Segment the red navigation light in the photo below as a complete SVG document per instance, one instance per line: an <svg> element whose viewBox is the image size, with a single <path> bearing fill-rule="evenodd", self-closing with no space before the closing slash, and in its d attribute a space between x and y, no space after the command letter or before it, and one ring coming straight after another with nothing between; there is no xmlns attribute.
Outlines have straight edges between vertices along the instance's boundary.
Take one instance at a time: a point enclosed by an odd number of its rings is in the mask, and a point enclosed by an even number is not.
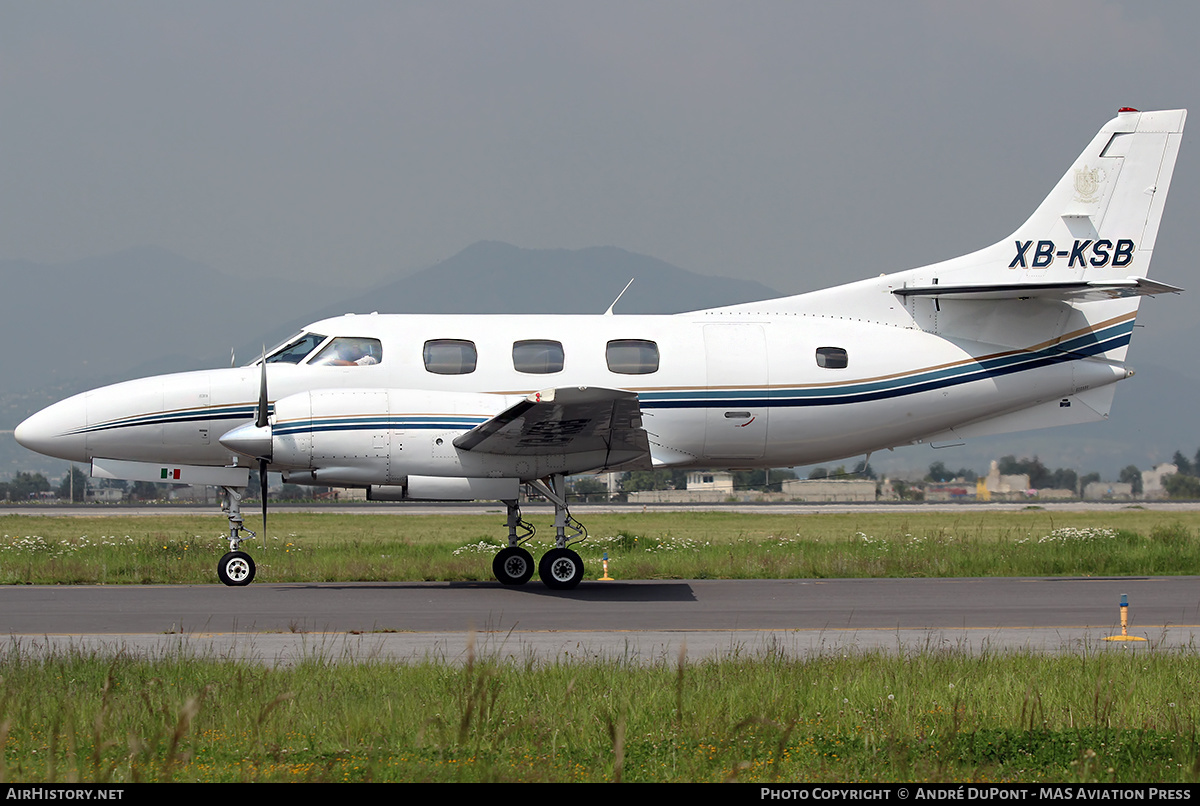
<svg viewBox="0 0 1200 806"><path fill-rule="evenodd" d="M1130 107L1122 107L1117 111L1120 113L1126 113L1137 112L1140 110Z"/></svg>

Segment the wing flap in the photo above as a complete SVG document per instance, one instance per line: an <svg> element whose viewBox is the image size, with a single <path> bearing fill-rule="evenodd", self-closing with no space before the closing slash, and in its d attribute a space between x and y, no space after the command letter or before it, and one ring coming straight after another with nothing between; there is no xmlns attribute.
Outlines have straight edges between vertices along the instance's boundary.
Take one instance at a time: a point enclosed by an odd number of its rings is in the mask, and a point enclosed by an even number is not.
<svg viewBox="0 0 1200 806"><path fill-rule="evenodd" d="M462 450L507 455L540 456L583 453L602 451L610 456L609 465L649 456L648 437L643 427L640 406L636 392L592 387L562 387L533 393L506 410L455 439L454 446Z"/></svg>

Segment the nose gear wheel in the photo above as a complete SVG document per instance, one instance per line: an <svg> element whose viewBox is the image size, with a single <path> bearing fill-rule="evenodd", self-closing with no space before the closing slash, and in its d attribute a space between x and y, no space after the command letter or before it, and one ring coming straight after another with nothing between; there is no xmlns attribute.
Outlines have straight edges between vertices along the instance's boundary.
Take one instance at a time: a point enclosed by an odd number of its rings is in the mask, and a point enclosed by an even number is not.
<svg viewBox="0 0 1200 806"><path fill-rule="evenodd" d="M255 563L249 554L239 551L232 551L225 554L218 563L217 571L220 581L227 586L245 586L251 583L255 575Z"/></svg>

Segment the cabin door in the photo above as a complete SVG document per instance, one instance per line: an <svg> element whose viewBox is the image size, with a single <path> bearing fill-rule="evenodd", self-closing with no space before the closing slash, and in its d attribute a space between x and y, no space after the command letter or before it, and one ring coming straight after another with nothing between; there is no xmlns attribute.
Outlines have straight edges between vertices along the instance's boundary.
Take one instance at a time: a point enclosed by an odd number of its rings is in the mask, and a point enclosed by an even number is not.
<svg viewBox="0 0 1200 806"><path fill-rule="evenodd" d="M768 372L765 334L762 326L755 324L713 324L704 326L708 401L705 437L705 457L713 459L761 459L765 451L769 411L768 404Z"/></svg>

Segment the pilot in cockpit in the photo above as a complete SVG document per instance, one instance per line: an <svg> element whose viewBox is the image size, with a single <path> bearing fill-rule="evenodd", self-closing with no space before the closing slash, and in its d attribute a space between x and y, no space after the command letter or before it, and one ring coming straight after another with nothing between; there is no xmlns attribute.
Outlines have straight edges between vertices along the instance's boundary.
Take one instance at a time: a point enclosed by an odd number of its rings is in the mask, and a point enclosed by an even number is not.
<svg viewBox="0 0 1200 806"><path fill-rule="evenodd" d="M311 363L319 365L342 366L365 366L379 363L379 343L376 339L353 338L344 337L334 339Z"/></svg>

